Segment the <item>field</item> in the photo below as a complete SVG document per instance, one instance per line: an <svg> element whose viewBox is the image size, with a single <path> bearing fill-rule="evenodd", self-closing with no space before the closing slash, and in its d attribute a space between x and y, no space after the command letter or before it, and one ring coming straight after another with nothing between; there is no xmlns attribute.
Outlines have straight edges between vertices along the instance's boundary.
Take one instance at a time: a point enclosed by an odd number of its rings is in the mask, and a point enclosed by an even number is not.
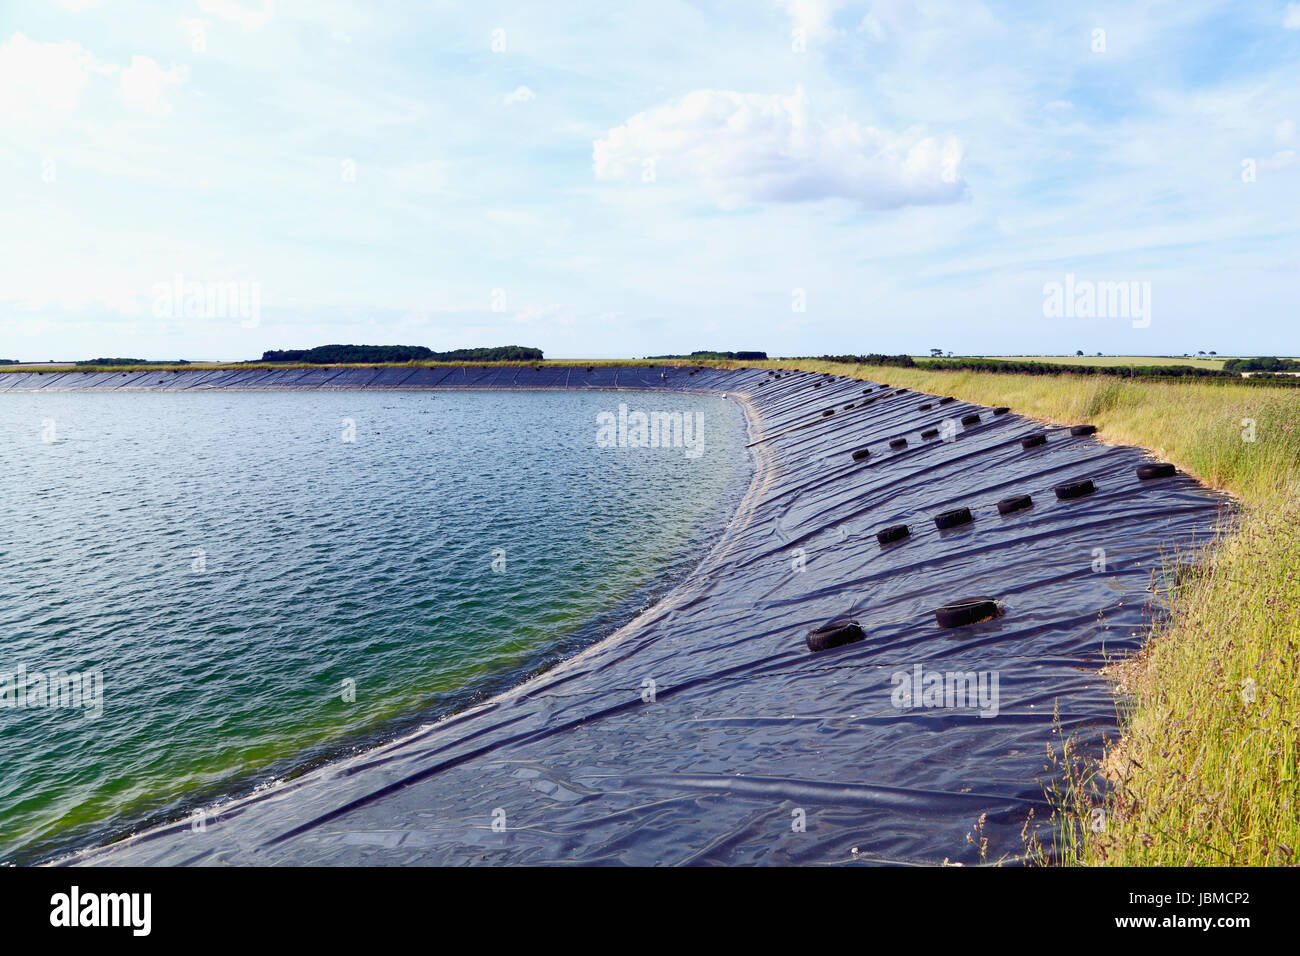
<svg viewBox="0 0 1300 956"><path fill-rule="evenodd" d="M1000 355L996 356L961 356L971 358L986 358L1013 361L1047 362L1052 364L1071 365L1121 366L1149 366L1182 365L1211 369L1221 369L1225 361L1233 356L1212 357L1154 356L1059 356ZM929 356L914 356L914 358L929 358Z"/></svg>
<svg viewBox="0 0 1300 956"><path fill-rule="evenodd" d="M1065 863L1135 865L1282 865L1295 863L1300 837L1300 532L1300 391L1231 383L1149 382L1078 376L1051 377L842 365L812 361L779 364L874 380L979 403L1008 405L1020 414L1060 424L1090 422L1099 426L1099 440L1141 446L1242 502L1237 527L1201 554L1169 555L1176 585L1168 595L1171 615L1150 637L1142 655L1106 668L1116 687L1123 739L1113 745L1101 764L1082 758L1063 740L1049 758L1069 774L1056 795L1056 858Z"/></svg>

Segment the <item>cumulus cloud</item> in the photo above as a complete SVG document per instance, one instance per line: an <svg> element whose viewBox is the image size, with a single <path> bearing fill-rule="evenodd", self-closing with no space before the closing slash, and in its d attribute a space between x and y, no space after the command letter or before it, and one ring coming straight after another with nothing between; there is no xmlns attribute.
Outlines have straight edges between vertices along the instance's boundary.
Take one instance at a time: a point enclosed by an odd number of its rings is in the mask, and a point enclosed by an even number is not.
<svg viewBox="0 0 1300 956"><path fill-rule="evenodd" d="M188 68L174 66L164 71L151 57L135 55L130 66L121 71L121 94L125 102L133 108L156 115L165 115L171 112L171 105L166 99L165 88L185 82L188 78Z"/></svg>
<svg viewBox="0 0 1300 956"><path fill-rule="evenodd" d="M846 0L777 0L778 5L785 9L790 18L793 29L801 31L806 38L819 38L830 32L830 23L837 10L843 6Z"/></svg>
<svg viewBox="0 0 1300 956"><path fill-rule="evenodd" d="M503 101L505 105L509 105L531 101L536 98L536 94L529 88L521 85L512 92L504 96Z"/></svg>
<svg viewBox="0 0 1300 956"><path fill-rule="evenodd" d="M1271 156L1260 160L1258 164L1259 168L1265 170L1280 170L1288 167L1294 164L1296 160L1296 153L1294 150L1286 149L1277 152Z"/></svg>
<svg viewBox="0 0 1300 956"><path fill-rule="evenodd" d="M165 88L187 81L189 68L175 65L164 71L152 58L136 55L128 67L100 61L77 42L50 43L34 42L21 33L16 33L0 47L0 113L31 117L47 111L65 112L79 109L91 79L117 77L122 101L129 107L157 115L169 113L171 108L165 97Z"/></svg>
<svg viewBox="0 0 1300 956"><path fill-rule="evenodd" d="M76 42L46 43L32 41L21 33L16 33L0 47L0 110L7 112L26 110L72 110L78 106L83 91L92 74L112 74L118 67L100 62L88 51Z"/></svg>
<svg viewBox="0 0 1300 956"><path fill-rule="evenodd" d="M674 181L698 185L727 209L762 201L793 202L836 197L855 200L873 209L955 202L966 192L960 173L962 146L954 137L942 141L913 131L895 133L860 124L843 117L824 123L809 114L807 95L800 88L791 97L699 89L676 101L638 113L594 143L594 169L597 179L618 182Z"/></svg>

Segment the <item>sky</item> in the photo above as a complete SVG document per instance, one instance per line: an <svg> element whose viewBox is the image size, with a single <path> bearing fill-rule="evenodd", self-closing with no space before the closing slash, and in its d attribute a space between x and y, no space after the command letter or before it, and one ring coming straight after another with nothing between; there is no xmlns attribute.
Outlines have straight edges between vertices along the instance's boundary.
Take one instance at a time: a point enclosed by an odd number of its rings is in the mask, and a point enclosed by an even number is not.
<svg viewBox="0 0 1300 956"><path fill-rule="evenodd" d="M540 347L548 357L638 357L716 348L798 355L951 351L960 354L1300 354L1300 2L1001 3L930 0L744 0L740 2L354 3L347 0L2 0L0 25L0 357L27 361L105 356L228 361L334 342L425 345L436 350L511 344Z"/></svg>

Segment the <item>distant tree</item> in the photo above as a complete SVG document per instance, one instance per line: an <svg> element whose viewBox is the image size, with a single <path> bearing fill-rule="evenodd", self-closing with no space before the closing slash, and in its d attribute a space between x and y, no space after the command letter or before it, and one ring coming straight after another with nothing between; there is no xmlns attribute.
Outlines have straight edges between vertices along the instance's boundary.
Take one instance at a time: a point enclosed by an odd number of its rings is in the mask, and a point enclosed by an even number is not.
<svg viewBox="0 0 1300 956"><path fill-rule="evenodd" d="M1084 356L1084 354L1083 350L1077 350L1076 355L1076 356L1080 357Z"/></svg>
<svg viewBox="0 0 1300 956"><path fill-rule="evenodd" d="M1213 350L1210 350L1208 354L1212 356L1216 356L1217 352Z"/></svg>
<svg viewBox="0 0 1300 956"><path fill-rule="evenodd" d="M944 350L939 348L930 348L930 354L932 358L937 358L942 356Z"/></svg>
<svg viewBox="0 0 1300 956"><path fill-rule="evenodd" d="M1201 356L1202 356L1206 355L1205 351L1201 350L1196 353Z"/></svg>

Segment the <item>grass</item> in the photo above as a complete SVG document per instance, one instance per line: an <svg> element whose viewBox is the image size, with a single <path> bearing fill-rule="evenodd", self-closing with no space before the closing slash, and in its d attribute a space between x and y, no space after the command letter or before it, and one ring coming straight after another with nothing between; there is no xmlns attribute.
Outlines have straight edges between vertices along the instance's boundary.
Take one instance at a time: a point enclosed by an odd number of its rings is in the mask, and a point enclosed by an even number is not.
<svg viewBox="0 0 1300 956"><path fill-rule="evenodd" d="M1155 628L1141 654L1105 669L1116 683L1122 736L1099 763L1078 752L1065 740L1051 757L1068 772L1056 791L1055 846L1050 858L1069 864L1168 865L1274 865L1296 863L1300 840L1300 480L1300 393L1292 389L1251 387L1230 382L1150 382L1066 375L1047 377L971 372L950 372L797 362L798 368L859 377L984 404L1009 406L1024 415L1061 424L1094 423L1103 441L1144 447L1241 502L1238 519L1211 548L1174 557L1169 617Z"/></svg>
<svg viewBox="0 0 1300 956"><path fill-rule="evenodd" d="M999 355L995 356L962 356L969 358L985 358L1024 362L1042 362L1064 365L1127 366L1155 366L1176 365L1191 366L1209 369L1221 369L1228 357L1174 356L1075 356L1071 355L1059 356Z"/></svg>

